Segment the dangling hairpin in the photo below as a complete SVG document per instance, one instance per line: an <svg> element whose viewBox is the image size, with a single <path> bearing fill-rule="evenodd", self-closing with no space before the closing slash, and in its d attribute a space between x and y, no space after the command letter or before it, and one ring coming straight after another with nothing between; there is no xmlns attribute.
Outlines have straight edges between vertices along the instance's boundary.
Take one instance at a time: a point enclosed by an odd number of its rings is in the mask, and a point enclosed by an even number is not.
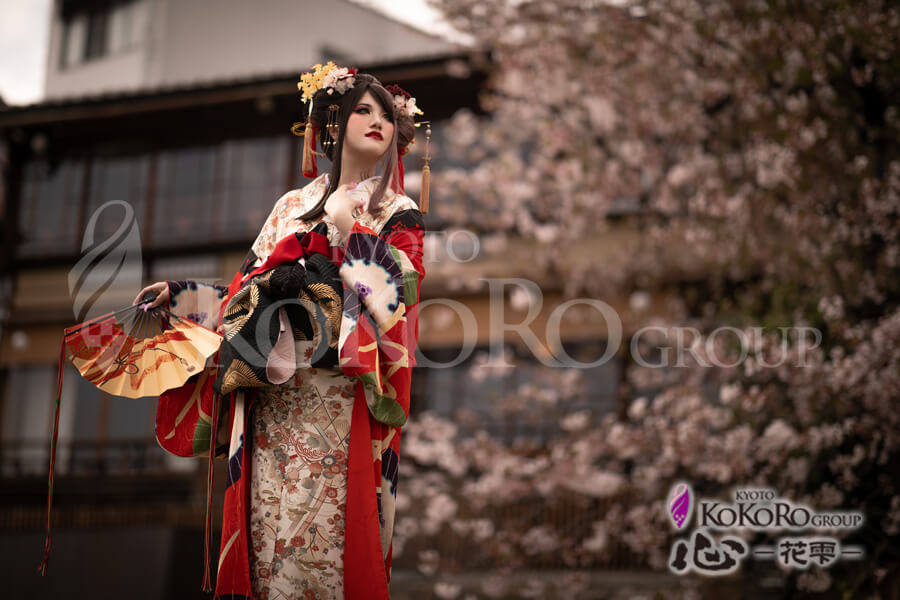
<svg viewBox="0 0 900 600"><path fill-rule="evenodd" d="M302 170L305 177L317 177L317 168L315 156L320 153L315 152L315 141L318 128L310 122L313 111L313 97L318 90L324 89L328 95L333 95L335 91L342 95L355 85L357 68L338 67L333 61L329 61L326 65L316 64L312 72L303 73L297 85L302 94L302 100L308 103L307 119L306 123L295 123L291 128L292 134L305 136L302 163ZM329 110L329 116L326 128L332 125L336 126L336 110L331 110L335 105L330 105ZM303 133L297 133L302 125Z"/></svg>
<svg viewBox="0 0 900 600"><path fill-rule="evenodd" d="M323 147L327 149L335 144L338 136L338 130L337 117L340 107L339 105L335 104L329 105L328 118L326 129L328 136L323 142Z"/></svg>

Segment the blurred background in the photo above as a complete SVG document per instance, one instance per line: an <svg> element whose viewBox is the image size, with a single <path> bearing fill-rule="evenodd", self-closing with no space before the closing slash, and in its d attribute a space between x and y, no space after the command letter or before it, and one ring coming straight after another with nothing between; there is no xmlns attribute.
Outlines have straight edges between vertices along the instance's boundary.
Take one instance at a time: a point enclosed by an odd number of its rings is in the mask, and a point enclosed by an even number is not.
<svg viewBox="0 0 900 600"><path fill-rule="evenodd" d="M300 143L288 129L306 116L295 83L313 64L334 60L410 90L432 124L432 182L412 417L404 432L391 590L394 598L900 598L900 417L900 243L900 62L897 6L883 1L693 0L442 0L395 2L348 0L4 0L0 64L0 548L8 596L18 598L201 598L206 461L167 457L154 440L155 399L128 400L104 394L65 368L50 569L39 577L58 349L64 327L129 303L142 284L167 278L229 282L276 200L285 191L302 186ZM734 488L765 488L819 510L863 512L866 523L854 531L825 533L865 549L864 559L796 571L750 557L730 576L676 575L667 567L673 542L687 537L668 522L667 495L676 482L689 482L696 496L731 501ZM405 162L407 193L418 200L424 144L422 131ZM740 532L747 545L773 544L783 532ZM219 465L215 502L220 509L224 467Z"/></svg>

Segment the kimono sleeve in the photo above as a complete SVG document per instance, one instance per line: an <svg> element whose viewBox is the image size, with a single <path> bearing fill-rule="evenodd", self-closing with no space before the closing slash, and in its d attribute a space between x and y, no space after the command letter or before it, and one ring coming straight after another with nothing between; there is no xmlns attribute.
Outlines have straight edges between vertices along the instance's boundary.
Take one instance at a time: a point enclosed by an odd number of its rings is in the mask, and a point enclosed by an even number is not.
<svg viewBox="0 0 900 600"><path fill-rule="evenodd" d="M411 369L418 338L418 308L420 284L424 278L423 255L424 225L421 213L416 209L405 209L394 214L377 235L370 229L356 222L348 238L339 272L344 285L344 302L339 343L340 365L345 375L359 378L365 386L366 399L370 412L375 419L388 425L402 426L408 417Z"/></svg>
<svg viewBox="0 0 900 600"><path fill-rule="evenodd" d="M215 377L215 361L218 353L208 360L206 368L190 378L180 387L163 392L157 401L156 432L157 441L162 448L176 455L186 457L207 455L210 445L214 401L212 384ZM222 330L218 325L227 291L225 286L192 281L167 281L170 292L170 309L172 313L194 321L211 330Z"/></svg>
<svg viewBox="0 0 900 600"><path fill-rule="evenodd" d="M272 209L251 248L242 270L259 266L271 254L279 240L287 233L285 221L288 206L292 203L302 203L302 198L299 190L292 190L281 196Z"/></svg>

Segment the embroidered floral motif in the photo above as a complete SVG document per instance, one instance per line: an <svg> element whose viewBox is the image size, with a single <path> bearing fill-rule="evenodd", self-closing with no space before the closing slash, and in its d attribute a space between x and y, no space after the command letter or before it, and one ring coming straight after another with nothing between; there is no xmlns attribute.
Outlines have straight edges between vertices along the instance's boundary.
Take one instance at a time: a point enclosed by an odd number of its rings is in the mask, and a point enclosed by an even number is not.
<svg viewBox="0 0 900 600"><path fill-rule="evenodd" d="M337 369L298 369L291 384L265 388L254 410L253 423L255 444L252 457L250 535L254 569L251 575L255 598L294 598L305 594L312 598L343 598L343 559L349 435L355 385Z"/></svg>

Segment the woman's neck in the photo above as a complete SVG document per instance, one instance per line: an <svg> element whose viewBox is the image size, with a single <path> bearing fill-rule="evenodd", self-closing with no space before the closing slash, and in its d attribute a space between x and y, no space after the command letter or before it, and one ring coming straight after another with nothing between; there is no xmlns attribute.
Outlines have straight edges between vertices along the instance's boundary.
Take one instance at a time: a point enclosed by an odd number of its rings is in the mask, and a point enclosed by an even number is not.
<svg viewBox="0 0 900 600"><path fill-rule="evenodd" d="M338 182L338 186L346 184L357 183L375 175L375 164L362 161L348 153L344 153L342 160L340 181Z"/></svg>

